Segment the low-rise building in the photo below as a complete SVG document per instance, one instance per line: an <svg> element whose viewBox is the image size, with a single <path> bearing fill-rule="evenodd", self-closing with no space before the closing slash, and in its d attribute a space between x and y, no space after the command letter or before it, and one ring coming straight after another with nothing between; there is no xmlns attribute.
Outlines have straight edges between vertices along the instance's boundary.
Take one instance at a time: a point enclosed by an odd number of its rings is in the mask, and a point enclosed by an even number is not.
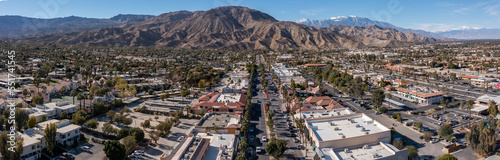
<svg viewBox="0 0 500 160"><path fill-rule="evenodd" d="M323 148L331 148L335 150L353 147L382 142L386 143L390 143L391 139L391 133L390 129L364 114L360 113L361 114L351 114L332 117L328 117L309 119L305 119L305 123L308 133L312 140L313 146Z"/></svg>
<svg viewBox="0 0 500 160"><path fill-rule="evenodd" d="M363 159L390 160L408 160L408 152L406 149L400 150L388 143L380 142L379 143L367 144L355 147L340 149L324 148L320 148L316 149L319 157L322 159L335 160Z"/></svg>
<svg viewBox="0 0 500 160"><path fill-rule="evenodd" d="M61 120L52 119L54 120L50 120L38 123L37 126L41 129L39 130L44 130L47 126L49 124L56 124L57 128L56 141L56 143L62 146L70 146L76 144L77 144L80 139L81 132L80 131L81 126L69 123L69 120L65 119Z"/></svg>
<svg viewBox="0 0 500 160"><path fill-rule="evenodd" d="M214 92L206 95L201 96L198 100L200 101L197 103L192 104L190 110L191 113L198 113L201 109L205 112L228 112L243 113L246 103L246 94L234 93L218 93Z"/></svg>
<svg viewBox="0 0 500 160"><path fill-rule="evenodd" d="M77 105L69 104L68 102L64 101L65 102L49 103L43 105L50 110L50 109L54 109L56 112L56 117L60 117L62 112L65 111L66 111L67 115L70 115L77 112Z"/></svg>
<svg viewBox="0 0 500 160"><path fill-rule="evenodd" d="M241 126L240 124L241 116L239 115L227 113L215 113L211 112L213 113L208 113L203 116L197 124L195 124L195 132L201 133L205 133L209 132L214 133L224 133L239 134L239 130Z"/></svg>
<svg viewBox="0 0 500 160"><path fill-rule="evenodd" d="M440 101L444 96L444 92L431 90L427 88L417 87L408 87L402 88L404 87L398 87L397 89L396 87L397 94L397 98L403 99L404 100L413 101L419 104L424 105L429 105L437 103L440 103Z"/></svg>

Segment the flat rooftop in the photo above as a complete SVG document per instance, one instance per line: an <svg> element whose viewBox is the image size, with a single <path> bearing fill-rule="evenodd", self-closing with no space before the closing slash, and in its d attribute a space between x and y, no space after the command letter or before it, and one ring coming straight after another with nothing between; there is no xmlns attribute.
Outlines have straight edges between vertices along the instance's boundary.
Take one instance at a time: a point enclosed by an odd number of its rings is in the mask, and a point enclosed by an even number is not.
<svg viewBox="0 0 500 160"><path fill-rule="evenodd" d="M201 133L197 135L198 137L210 139L210 145L207 152L205 157L204 160L219 160L223 159L221 155L227 155L227 157L232 157L233 150L233 146L235 142L236 138L234 134L214 134L208 135L204 133ZM225 150L220 150L220 147L224 147L225 145Z"/></svg>
<svg viewBox="0 0 500 160"><path fill-rule="evenodd" d="M77 130L83 127L80 127L82 126L71 124L63 126L62 126L59 128L57 128L57 132L64 134L70 132L75 131L73 130Z"/></svg>
<svg viewBox="0 0 500 160"><path fill-rule="evenodd" d="M221 127L225 127L231 124L238 124L239 122L239 117L233 114L219 113L212 113L209 117L202 121L199 126L206 127L214 127L212 126Z"/></svg>
<svg viewBox="0 0 500 160"><path fill-rule="evenodd" d="M315 120L308 120L307 123L312 129L319 141L327 141L345 138L355 137L364 135L377 133L391 130L382 125L374 120L363 114L354 114L350 116L343 116L336 118L325 119Z"/></svg>
<svg viewBox="0 0 500 160"><path fill-rule="evenodd" d="M234 103L239 101L241 97L241 94L231 93L221 93L217 99L216 102L223 102Z"/></svg>
<svg viewBox="0 0 500 160"><path fill-rule="evenodd" d="M367 145L356 147L346 149L332 150L332 148L321 148L321 151L324 155L326 160L366 160L379 158L391 156L395 154L395 152L399 151L399 150L391 145L388 145L382 142L378 144Z"/></svg>
<svg viewBox="0 0 500 160"><path fill-rule="evenodd" d="M21 136L24 140L23 141L23 146L27 146L39 143L41 143L40 139L44 137L43 135L38 133L38 129L36 128L29 128L31 129L26 129L24 133L21 134Z"/></svg>
<svg viewBox="0 0 500 160"><path fill-rule="evenodd" d="M346 115L352 114L356 113L347 108L342 108L344 109L325 110L306 111L302 111L302 117L303 119L312 118L317 118L332 117Z"/></svg>

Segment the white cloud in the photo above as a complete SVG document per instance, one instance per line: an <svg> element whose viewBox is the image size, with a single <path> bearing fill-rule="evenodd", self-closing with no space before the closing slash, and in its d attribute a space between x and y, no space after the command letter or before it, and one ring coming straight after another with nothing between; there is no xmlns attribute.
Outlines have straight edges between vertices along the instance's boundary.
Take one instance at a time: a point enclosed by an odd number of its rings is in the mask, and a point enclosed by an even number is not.
<svg viewBox="0 0 500 160"><path fill-rule="evenodd" d="M485 7L485 13L487 13L491 15L495 15L499 13L500 13L500 4L498 4L494 5Z"/></svg>
<svg viewBox="0 0 500 160"><path fill-rule="evenodd" d="M449 24L433 23L418 23L420 24L416 24L413 28L422 30L434 32L443 31L449 30L455 28L454 26Z"/></svg>
<svg viewBox="0 0 500 160"><path fill-rule="evenodd" d="M8 0L0 0L0 2L6 1Z"/></svg>
<svg viewBox="0 0 500 160"><path fill-rule="evenodd" d="M466 7L464 7L457 9L453 10L453 13L456 13L465 15L469 13L470 11L483 10L487 13L491 15L495 15L496 14L500 12L496 9L496 8L500 7L500 3L493 1L488 1L484 2L479 2Z"/></svg>
<svg viewBox="0 0 500 160"><path fill-rule="evenodd" d="M453 7L458 5L456 3L446 2L441 2L436 4L438 5L436 6L447 7Z"/></svg>
<svg viewBox="0 0 500 160"><path fill-rule="evenodd" d="M304 15L313 16L314 16L319 13L326 11L325 9L308 9L306 10L300 10L299 12Z"/></svg>

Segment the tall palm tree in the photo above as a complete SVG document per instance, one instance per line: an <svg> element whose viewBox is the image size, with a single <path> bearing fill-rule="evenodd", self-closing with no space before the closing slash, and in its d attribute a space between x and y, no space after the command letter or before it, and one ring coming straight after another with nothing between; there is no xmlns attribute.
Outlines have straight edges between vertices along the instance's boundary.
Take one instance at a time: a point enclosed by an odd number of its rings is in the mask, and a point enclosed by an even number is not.
<svg viewBox="0 0 500 160"><path fill-rule="evenodd" d="M466 103L467 110L469 111L468 124L469 128L470 126L471 110L473 106L474 102L473 100L467 100Z"/></svg>
<svg viewBox="0 0 500 160"><path fill-rule="evenodd" d="M388 105L388 115L391 116L390 114L391 112L390 113L391 104L388 100L389 107ZM390 100L392 98L392 94L391 96L390 91L387 95L386 93L386 97Z"/></svg>

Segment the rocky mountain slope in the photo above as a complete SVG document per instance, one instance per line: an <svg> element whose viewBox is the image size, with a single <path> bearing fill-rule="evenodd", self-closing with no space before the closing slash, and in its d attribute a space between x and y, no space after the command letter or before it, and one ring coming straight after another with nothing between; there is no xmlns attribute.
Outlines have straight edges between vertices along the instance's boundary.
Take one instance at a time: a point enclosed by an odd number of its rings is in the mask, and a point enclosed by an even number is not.
<svg viewBox="0 0 500 160"><path fill-rule="evenodd" d="M365 36L354 34L349 35L335 30L321 29L292 22L279 21L265 13L244 7L219 7L206 11L199 11L195 12L183 11L166 13L147 20L124 24L119 27L107 28L63 34L44 35L19 39L37 42L46 42L66 44L113 46L154 46L195 49L200 48L254 49L269 49L276 50L299 49L311 49L315 50L345 48L349 49L375 46L376 47L384 47L389 46L393 47L406 45L410 42L427 41L423 37L399 34L394 30L383 32L387 28L381 28L376 31L387 36Z"/></svg>

